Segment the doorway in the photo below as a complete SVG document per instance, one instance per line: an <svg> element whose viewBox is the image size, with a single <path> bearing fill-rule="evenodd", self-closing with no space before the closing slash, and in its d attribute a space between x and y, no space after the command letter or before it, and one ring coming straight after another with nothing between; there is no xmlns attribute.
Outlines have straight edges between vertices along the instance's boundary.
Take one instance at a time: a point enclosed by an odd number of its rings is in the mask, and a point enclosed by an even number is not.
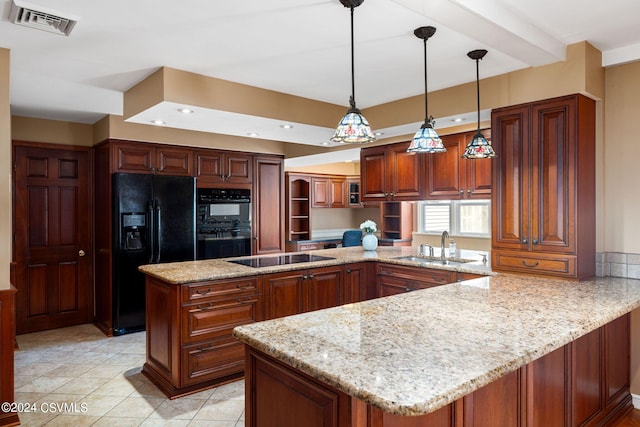
<svg viewBox="0 0 640 427"><path fill-rule="evenodd" d="M19 142L13 141L14 166L13 217L14 231L14 258L16 265L15 285L18 291L16 297L16 333L21 334L91 322L93 310L93 266L91 168L90 148Z"/></svg>

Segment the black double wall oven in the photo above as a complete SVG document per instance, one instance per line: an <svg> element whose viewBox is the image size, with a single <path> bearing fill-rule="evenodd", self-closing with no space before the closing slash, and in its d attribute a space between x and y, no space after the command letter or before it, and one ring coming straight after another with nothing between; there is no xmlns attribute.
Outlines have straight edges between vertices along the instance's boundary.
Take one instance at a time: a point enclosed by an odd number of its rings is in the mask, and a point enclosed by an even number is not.
<svg viewBox="0 0 640 427"><path fill-rule="evenodd" d="M197 232L197 259L225 258L238 256L251 255L251 197L249 189L229 189L197 188L196 228Z"/></svg>

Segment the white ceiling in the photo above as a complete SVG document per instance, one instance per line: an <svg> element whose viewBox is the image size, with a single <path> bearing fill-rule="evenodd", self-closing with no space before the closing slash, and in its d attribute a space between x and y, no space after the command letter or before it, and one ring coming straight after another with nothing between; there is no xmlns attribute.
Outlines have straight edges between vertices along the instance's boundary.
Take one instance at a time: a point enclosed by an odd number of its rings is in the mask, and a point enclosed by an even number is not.
<svg viewBox="0 0 640 427"><path fill-rule="evenodd" d="M7 21L11 0L1 0L0 47L11 48L11 108L14 115L93 123L108 114L123 115L123 93L162 66L174 68L344 106L346 111L350 89L349 11L336 0L254 0L232 1L198 0L29 0L28 6L77 17L78 23L68 37L16 25ZM436 90L475 80L475 64L465 54L480 47L489 51L480 66L480 78L563 60L566 45L586 40L603 52L603 67L640 59L640 32L637 28L640 5L637 0L368 0L355 10L356 102L361 109L424 93L422 41L413 36L413 29L426 25L436 26L437 32L428 42L429 90ZM311 144L326 142L334 129L296 124L288 131L271 119L233 116L221 111L201 111L188 115L175 115L175 105L163 105L131 119L143 123L160 118L169 126L243 136L256 131L260 138ZM412 132L420 123L411 123L392 129L377 129L388 135ZM448 122L449 118L436 118L438 126ZM475 120L475 112L469 112L468 120Z"/></svg>

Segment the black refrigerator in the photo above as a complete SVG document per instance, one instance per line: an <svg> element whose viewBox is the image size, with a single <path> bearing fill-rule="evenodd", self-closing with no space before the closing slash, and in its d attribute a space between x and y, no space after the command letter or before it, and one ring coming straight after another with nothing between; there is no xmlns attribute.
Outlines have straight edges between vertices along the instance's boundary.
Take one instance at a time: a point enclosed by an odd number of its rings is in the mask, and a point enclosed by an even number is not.
<svg viewBox="0 0 640 427"><path fill-rule="evenodd" d="M156 263L195 260L195 181L194 177L117 173L112 175L113 266L113 335L120 335L145 329L145 275L137 270L140 265Z"/></svg>

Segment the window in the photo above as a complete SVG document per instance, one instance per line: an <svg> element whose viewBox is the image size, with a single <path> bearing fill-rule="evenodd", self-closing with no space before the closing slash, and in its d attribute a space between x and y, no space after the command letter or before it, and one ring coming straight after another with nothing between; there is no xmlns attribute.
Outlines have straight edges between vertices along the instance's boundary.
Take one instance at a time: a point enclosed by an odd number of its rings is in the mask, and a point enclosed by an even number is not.
<svg viewBox="0 0 640 427"><path fill-rule="evenodd" d="M490 237L491 232L490 227L491 222L490 215L490 200L474 200L470 201L462 200L444 200L442 201L425 201L419 203L418 208L420 213L419 220L420 232L430 234L440 234L446 230L451 236L485 237Z"/></svg>

